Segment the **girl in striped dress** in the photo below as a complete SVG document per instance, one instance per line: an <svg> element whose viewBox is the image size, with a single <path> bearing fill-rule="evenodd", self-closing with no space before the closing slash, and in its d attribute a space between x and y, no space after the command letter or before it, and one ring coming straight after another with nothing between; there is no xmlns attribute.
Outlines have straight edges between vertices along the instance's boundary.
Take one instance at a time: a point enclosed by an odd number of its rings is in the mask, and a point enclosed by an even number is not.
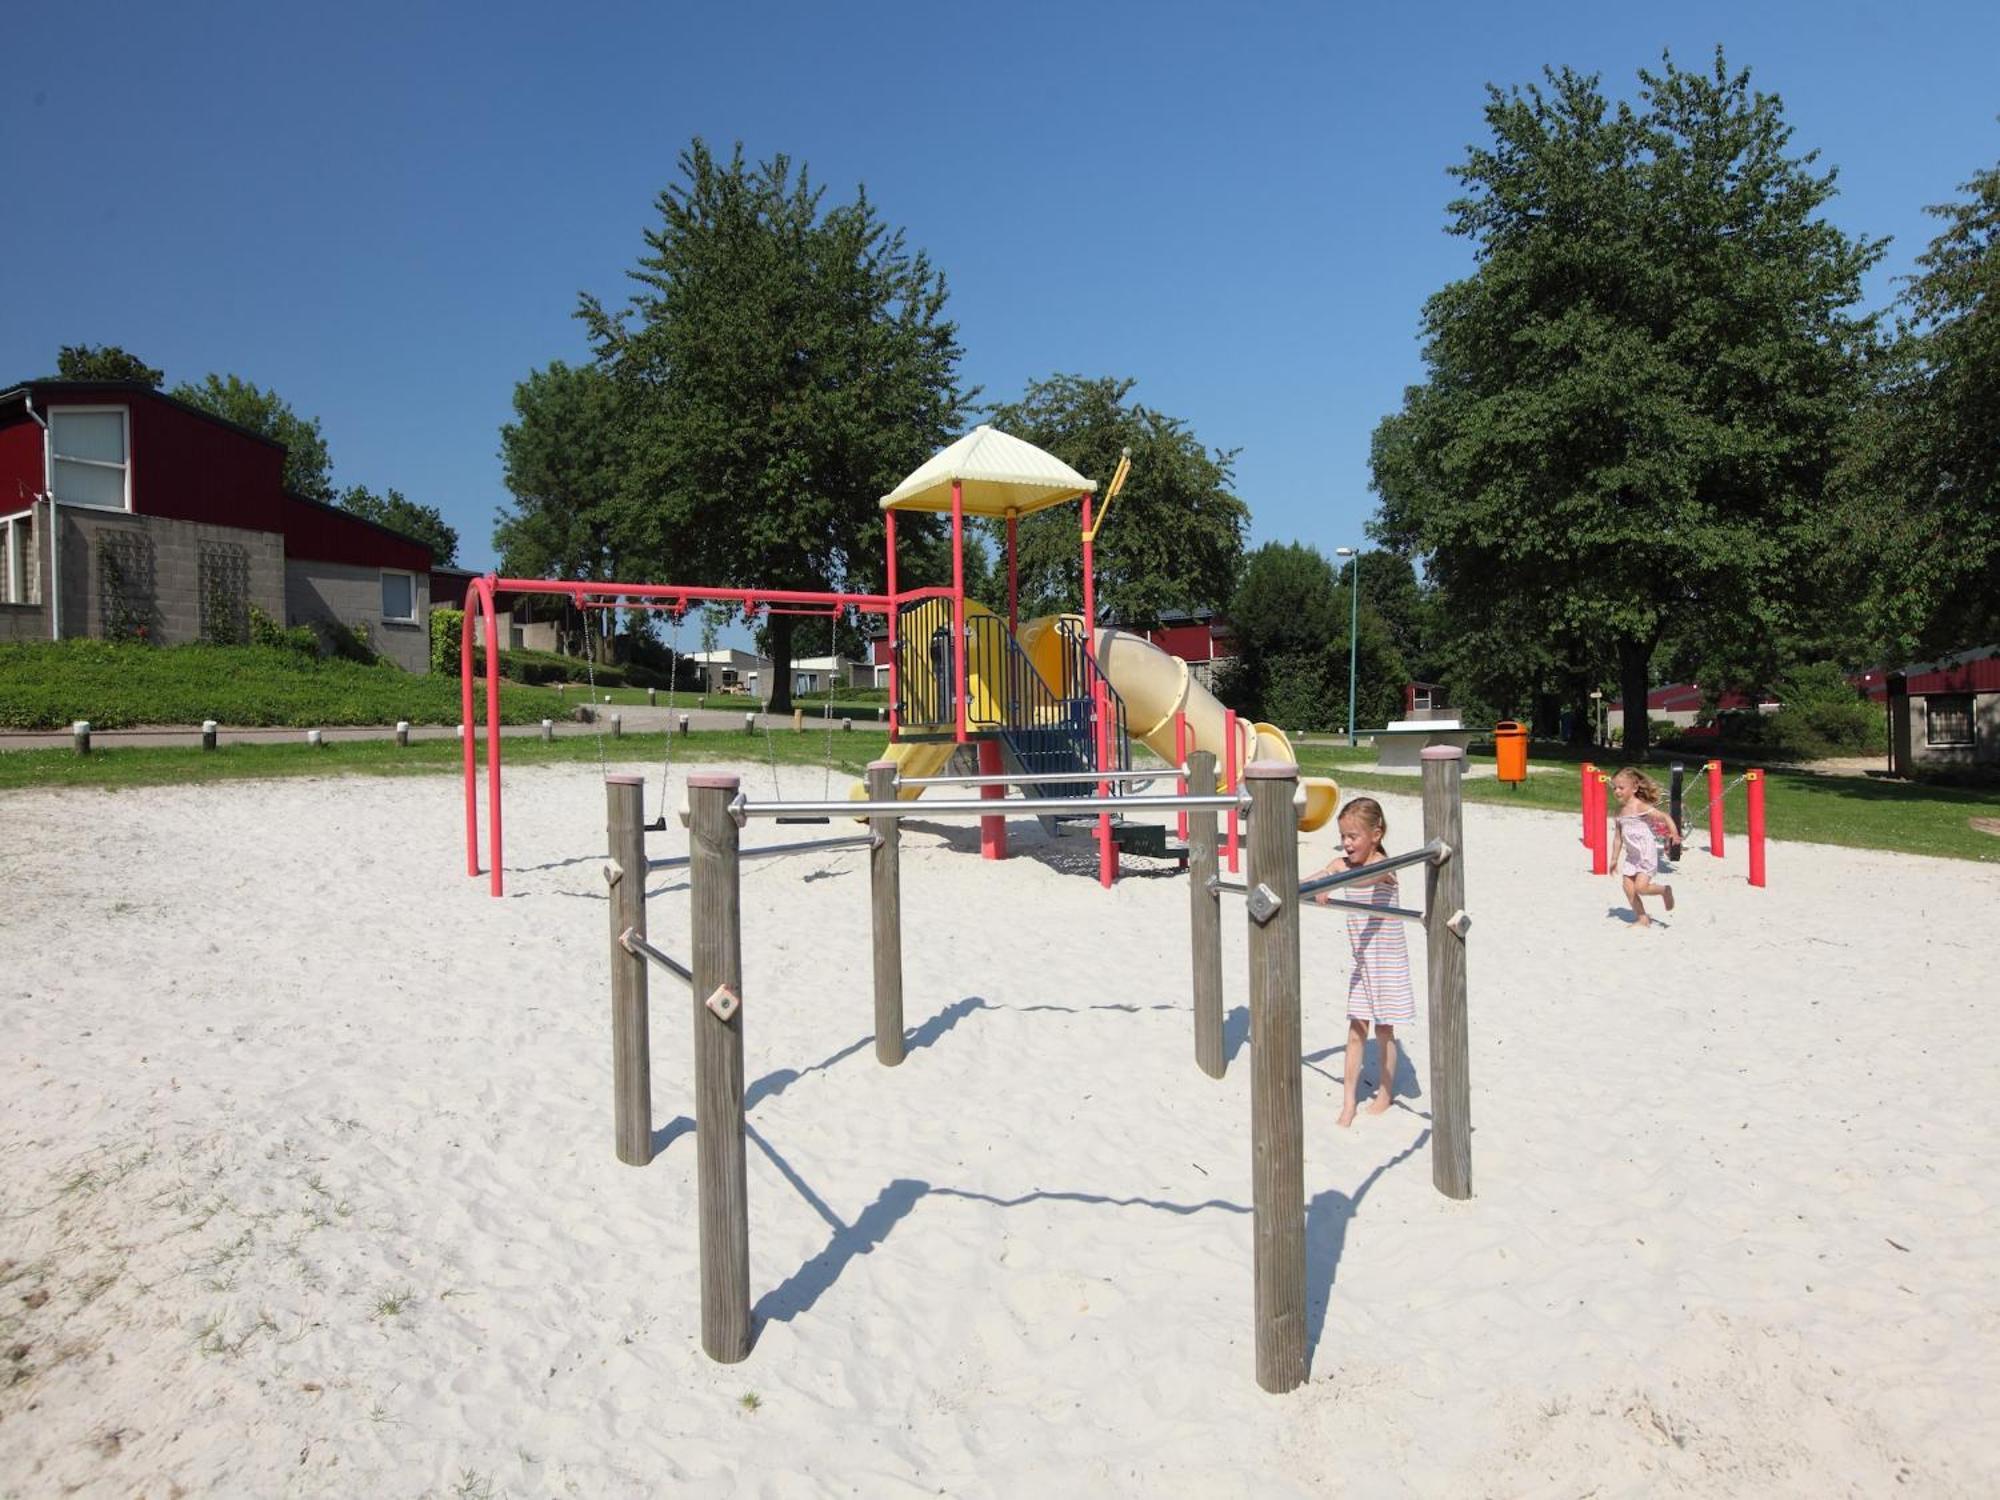
<svg viewBox="0 0 2000 1500"><path fill-rule="evenodd" d="M1349 1026L1345 1052L1344 1104L1337 1123L1344 1128L1353 1122L1367 1034L1372 1023L1380 1052L1380 1080L1368 1112L1382 1114L1392 1106L1397 1065L1395 1026L1414 1022L1415 1014L1409 955L1400 919L1349 910L1347 920L1353 958L1348 997ZM1385 859L1386 819L1380 804L1370 797L1356 797L1341 812L1337 821L1344 854L1319 873L1328 874L1365 867ZM1316 894L1322 905L1335 899L1385 906L1398 904L1399 888L1395 871L1384 871L1379 877Z"/></svg>

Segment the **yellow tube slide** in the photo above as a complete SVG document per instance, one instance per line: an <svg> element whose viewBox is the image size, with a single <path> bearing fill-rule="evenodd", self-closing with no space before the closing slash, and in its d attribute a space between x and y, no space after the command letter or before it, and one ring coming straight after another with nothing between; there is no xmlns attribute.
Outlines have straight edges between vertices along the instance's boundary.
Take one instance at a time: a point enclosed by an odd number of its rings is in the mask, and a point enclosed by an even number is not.
<svg viewBox="0 0 2000 1500"><path fill-rule="evenodd" d="M1169 764L1176 764L1175 714L1184 713L1193 749L1216 755L1219 782L1228 789L1228 711L1194 677L1189 664L1134 634L1102 627L1096 633L1095 647L1101 670L1125 704L1128 731ZM1298 763L1287 736L1273 725L1237 720L1237 770L1256 759ZM1061 680L1061 644L1057 626L1064 617L1050 616L1023 623L1017 639L1046 680ZM1338 784L1327 778L1305 777L1300 780L1307 801L1301 817L1301 831L1317 830L1331 818L1338 804ZM1081 630L1081 617L1069 616L1073 628Z"/></svg>

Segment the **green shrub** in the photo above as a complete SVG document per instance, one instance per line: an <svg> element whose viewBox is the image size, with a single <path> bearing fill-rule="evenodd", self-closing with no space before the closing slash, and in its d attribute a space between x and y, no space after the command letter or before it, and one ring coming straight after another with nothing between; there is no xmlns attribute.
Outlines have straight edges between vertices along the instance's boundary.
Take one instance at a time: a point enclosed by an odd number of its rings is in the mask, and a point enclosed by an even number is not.
<svg viewBox="0 0 2000 1500"><path fill-rule="evenodd" d="M432 609L429 618L430 642L430 660L432 672L457 677L461 668L461 635L465 613L461 609L445 606Z"/></svg>
<svg viewBox="0 0 2000 1500"><path fill-rule="evenodd" d="M287 627L281 626L253 602L248 607L251 646L286 650L301 655L315 658L319 656L319 643L313 631L307 626Z"/></svg>
<svg viewBox="0 0 2000 1500"><path fill-rule="evenodd" d="M1768 715L1752 710L1731 710L1717 715L1715 722L1722 739L1729 744L1768 751L1773 758L1798 761L1885 752L1888 735L1883 712L1848 682L1839 668L1827 662L1791 670L1779 679L1775 693L1781 707Z"/></svg>

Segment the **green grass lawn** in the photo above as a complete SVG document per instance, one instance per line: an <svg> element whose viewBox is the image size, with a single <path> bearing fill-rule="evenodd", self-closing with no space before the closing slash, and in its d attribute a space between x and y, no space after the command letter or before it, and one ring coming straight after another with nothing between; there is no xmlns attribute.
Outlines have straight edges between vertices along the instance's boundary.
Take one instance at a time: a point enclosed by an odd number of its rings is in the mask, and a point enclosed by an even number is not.
<svg viewBox="0 0 2000 1500"><path fill-rule="evenodd" d="M325 727L395 723L450 724L460 720L460 685L456 677L412 674L393 666L305 656L280 647L149 646L89 640L0 644L0 728L58 731L81 719L100 729L196 724L211 718L231 726ZM565 703L552 689L508 684L501 697L505 723L526 723L563 715Z"/></svg>

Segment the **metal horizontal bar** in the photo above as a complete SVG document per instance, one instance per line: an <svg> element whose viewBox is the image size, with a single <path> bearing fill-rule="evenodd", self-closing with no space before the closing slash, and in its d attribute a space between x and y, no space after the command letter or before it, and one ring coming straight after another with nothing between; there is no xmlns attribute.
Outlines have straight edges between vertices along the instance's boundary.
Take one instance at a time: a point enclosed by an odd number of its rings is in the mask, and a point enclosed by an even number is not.
<svg viewBox="0 0 2000 1500"><path fill-rule="evenodd" d="M1396 906L1377 906L1372 903L1331 896L1325 904L1312 899L1308 892L1301 905L1319 905L1361 911L1373 915L1392 916L1410 920L1423 920L1424 914L1421 910ZM1208 883L1210 889L1218 893L1242 895L1247 893L1248 887L1242 882L1213 878Z"/></svg>
<svg viewBox="0 0 2000 1500"><path fill-rule="evenodd" d="M1011 775L1005 773L931 776L898 778L897 785L904 787L1037 785L1103 781L1119 783L1155 780L1180 774L1177 768L1168 767L1140 770L1024 773Z"/></svg>
<svg viewBox="0 0 2000 1500"><path fill-rule="evenodd" d="M1298 889L1302 896L1357 883L1366 883L1383 873L1416 864L1440 863L1451 855L1450 846L1442 840L1432 840L1419 849L1373 862L1358 868L1302 880Z"/></svg>
<svg viewBox="0 0 2000 1500"><path fill-rule="evenodd" d="M873 835L864 833L816 840L808 840L776 844L739 847L738 859L777 856L825 850L865 847L871 844ZM687 867L691 858L688 854L647 860L648 871Z"/></svg>
<svg viewBox="0 0 2000 1500"><path fill-rule="evenodd" d="M730 804L732 813L740 818L770 818L811 814L831 817L888 818L976 817L1001 815L1005 809L1021 808L1031 816L1189 810L1248 811L1249 797L1224 794L1207 796L1148 795L1123 797L1008 798L990 799L944 799L920 801L788 801L754 802L740 796Z"/></svg>
<svg viewBox="0 0 2000 1500"><path fill-rule="evenodd" d="M882 613L893 605L888 595L843 592L622 583L615 581L576 581L486 577L498 592L561 595L580 600L591 598L674 599L739 602L750 605L777 604L820 604L850 606L872 613Z"/></svg>
<svg viewBox="0 0 2000 1500"><path fill-rule="evenodd" d="M627 951L643 957L656 966L668 971L692 986L693 978L691 970L652 944L629 927L620 937L620 943Z"/></svg>

